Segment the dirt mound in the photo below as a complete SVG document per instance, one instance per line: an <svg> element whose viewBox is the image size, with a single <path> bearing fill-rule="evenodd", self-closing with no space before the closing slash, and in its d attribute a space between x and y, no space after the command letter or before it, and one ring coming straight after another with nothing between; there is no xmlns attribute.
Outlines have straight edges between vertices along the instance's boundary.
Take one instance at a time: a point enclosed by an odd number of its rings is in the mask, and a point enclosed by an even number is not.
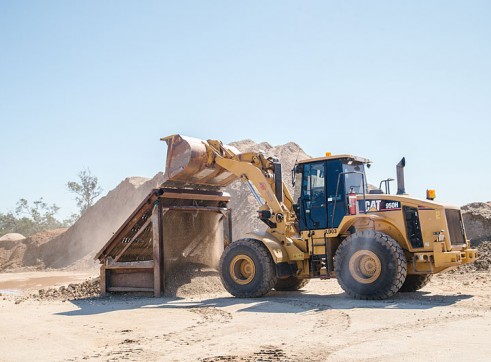
<svg viewBox="0 0 491 362"><path fill-rule="evenodd" d="M39 246L49 242L49 241L62 234L68 229L65 228L42 231L22 240L14 241L4 241L0 243L0 271L16 269L23 267L39 267L37 268L45 267L43 261L39 259L38 250Z"/></svg>
<svg viewBox="0 0 491 362"><path fill-rule="evenodd" d="M475 202L463 206L462 208L463 218L467 236L473 245L478 245L478 243L484 240L491 240L491 202Z"/></svg>
<svg viewBox="0 0 491 362"><path fill-rule="evenodd" d="M220 280L219 274L215 269L203 264L184 262L177 265L166 274L165 295L169 297L174 296L181 297L196 296L219 293L225 291Z"/></svg>
<svg viewBox="0 0 491 362"><path fill-rule="evenodd" d="M233 240L245 237L248 232L256 230L263 231L266 229L266 225L257 218L257 210L259 206L258 202L255 200L247 186L241 181L237 181L225 189L230 193L232 197L230 204L232 210L233 222ZM293 142L288 143L283 145L273 146L266 142L256 143L251 140L241 140L243 141L234 142L230 144L238 149L242 152L255 152L262 151L269 157L276 157L281 161L282 167L283 180L291 193L293 192L292 185L292 175L291 171L296 161L303 160L311 157L305 153L300 146Z"/></svg>

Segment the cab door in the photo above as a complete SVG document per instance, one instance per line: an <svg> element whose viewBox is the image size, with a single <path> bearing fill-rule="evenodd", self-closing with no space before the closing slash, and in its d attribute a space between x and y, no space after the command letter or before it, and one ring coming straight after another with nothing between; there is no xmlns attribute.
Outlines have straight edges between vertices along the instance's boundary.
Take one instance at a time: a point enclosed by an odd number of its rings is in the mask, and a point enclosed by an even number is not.
<svg viewBox="0 0 491 362"><path fill-rule="evenodd" d="M323 229L327 228L327 203L325 161L321 161L312 163L302 164L303 168L301 186L301 194L298 201L299 207L299 224L300 230L310 230Z"/></svg>
<svg viewBox="0 0 491 362"><path fill-rule="evenodd" d="M343 174L343 163L339 160L330 160L326 162L327 184L327 224L327 228L337 228L343 218L346 214L346 201L345 182L345 178Z"/></svg>

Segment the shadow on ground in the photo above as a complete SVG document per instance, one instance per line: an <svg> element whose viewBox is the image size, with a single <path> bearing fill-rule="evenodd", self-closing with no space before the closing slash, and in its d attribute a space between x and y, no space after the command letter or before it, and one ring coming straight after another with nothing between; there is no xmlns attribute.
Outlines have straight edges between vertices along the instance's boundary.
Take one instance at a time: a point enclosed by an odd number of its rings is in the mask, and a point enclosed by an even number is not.
<svg viewBox="0 0 491 362"><path fill-rule="evenodd" d="M116 311L146 308L175 309L186 309L212 307L219 308L234 306L238 307L237 312L272 313L294 313L317 312L331 309L336 310L364 308L373 309L407 309L422 310L452 305L460 301L472 298L472 295L437 295L426 292L402 293L385 300L353 300L344 293L324 295L314 294L300 291L294 292L279 292L273 291L265 297L248 299L231 297L221 297L198 300L192 300L174 297L165 297L159 298L122 295L112 295L104 297L81 299L69 301L78 309L71 311L55 313L62 316L76 316L108 313Z"/></svg>

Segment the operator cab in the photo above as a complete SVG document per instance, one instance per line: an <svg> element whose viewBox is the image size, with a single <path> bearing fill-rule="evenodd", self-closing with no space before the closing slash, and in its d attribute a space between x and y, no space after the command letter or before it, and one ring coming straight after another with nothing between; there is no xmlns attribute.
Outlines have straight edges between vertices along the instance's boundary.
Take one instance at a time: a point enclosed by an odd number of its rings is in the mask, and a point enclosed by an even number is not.
<svg viewBox="0 0 491 362"><path fill-rule="evenodd" d="M366 195L367 191L367 184L365 172L365 165L370 166L370 160L350 155L337 155L301 161L294 167L294 199L297 203L294 207L299 223L299 231L334 228L338 227L343 217L349 213L348 194Z"/></svg>

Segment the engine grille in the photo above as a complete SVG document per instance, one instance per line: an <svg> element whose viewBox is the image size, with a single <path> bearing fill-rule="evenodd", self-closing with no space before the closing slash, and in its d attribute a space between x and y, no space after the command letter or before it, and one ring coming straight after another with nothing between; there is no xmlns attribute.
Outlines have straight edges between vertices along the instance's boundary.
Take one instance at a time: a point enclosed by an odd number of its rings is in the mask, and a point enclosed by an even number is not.
<svg viewBox="0 0 491 362"><path fill-rule="evenodd" d="M465 234L460 210L452 209L446 209L445 211L450 239L452 245L458 245L465 244L466 240L465 239Z"/></svg>

